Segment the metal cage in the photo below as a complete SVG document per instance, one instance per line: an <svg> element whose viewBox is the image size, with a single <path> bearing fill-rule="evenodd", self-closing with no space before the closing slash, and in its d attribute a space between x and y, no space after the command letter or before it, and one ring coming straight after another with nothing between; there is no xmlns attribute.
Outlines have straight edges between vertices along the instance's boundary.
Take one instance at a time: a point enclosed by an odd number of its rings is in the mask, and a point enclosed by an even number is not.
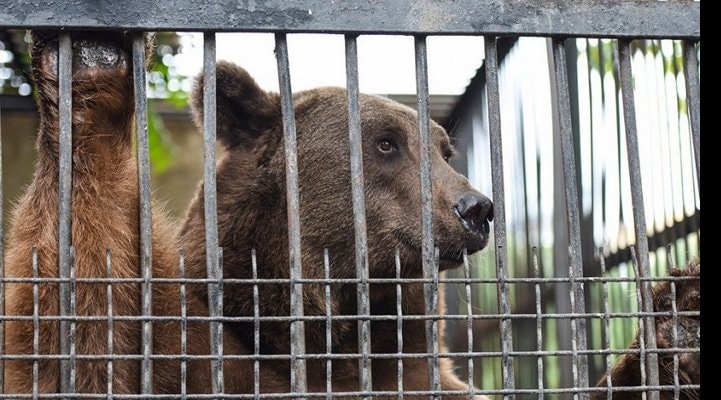
<svg viewBox="0 0 721 400"><path fill-rule="evenodd" d="M700 389L700 385L663 385L659 380L658 358L662 353L700 352L700 348L657 348L654 319L659 316L689 316L699 318L701 313L679 311L663 312L653 310L652 285L659 281L682 282L690 278L655 277L651 272L643 187L641 179L632 64L632 41L646 39L670 39L684 41L683 60L697 185L700 189L700 88L698 48L700 37L700 6L699 2L599 1L521 2L507 0L411 2L333 2L310 0L292 2L206 3L199 6L186 0L134 4L131 8L117 2L53 2L42 4L27 0L0 0L0 28L59 30L60 165L59 278L38 278L36 258L32 278L6 277L0 242L0 338L7 320L60 321L61 354L45 355L36 354L32 356L6 354L0 346L0 389L5 360L52 357L61 361L60 393L0 394L0 398L193 398L337 397L418 396L486 395L507 398L588 398L593 393L643 393L650 399L661 399L661 394ZM269 281L258 278L253 264L253 279L240 282L254 286L255 317L223 316L222 255L218 240L215 166L216 116L216 32L274 32L282 110L286 165L290 279ZM356 355L306 352L304 323L350 317L303 315L303 285L340 283L331 278L327 261L323 280L304 278L301 263L300 211L295 121L288 58L287 34L316 32L344 34L348 99L356 278L341 282L357 284L359 348ZM136 128L140 197L141 277L123 280L75 278L71 233L71 96L72 43L68 30L132 30ZM496 277L489 278L472 277L467 256L459 276L439 277L432 225L428 74L426 37L435 35L475 35L485 37L485 62L479 78L486 96L486 109L491 161L492 195L496 210L493 233ZM412 280L404 278L379 279L369 276L365 211L359 104L357 36L375 34L411 35L415 40L418 121L421 140L422 226L423 278ZM147 111L144 31L204 31L204 174L205 239L207 244L207 279L195 280L184 277L182 252L178 279L154 278L152 268L149 143L147 137ZM541 277L537 250L529 255L534 276L516 277L509 275L501 116L499 101L499 63L507 51L506 42L523 35L548 38L553 71L554 118L557 122L559 181L564 218L557 218L567 229L565 275ZM627 254L635 272L629 277L607 277L604 257L600 258L601 275L585 275L584 264L593 257L582 242L583 218L579 205L578 149L575 140L567 45L575 38L613 38L617 57L636 243ZM212 354L205 356L180 355L183 380L190 372L186 362L194 357L212 360L212 395L152 394L153 322L164 318L152 315L151 285L178 283L185 302L185 284L207 284L210 314L206 317L177 316L184 328L189 320L209 323ZM405 354L401 345L393 354L372 354L369 329L373 321L417 318L403 315L397 296L398 315L372 315L369 302L369 285L378 282L400 286L408 282L424 283L426 315L427 352ZM114 394L110 383L107 393L75 394L75 360L95 357L75 354L75 322L94 319L108 322L108 354L96 357L111 363L122 357L143 361L139 374L141 393L134 395ZM111 309L113 283L136 283L142 286L142 315L124 318L142 322L142 354L117 356L113 354L112 323L118 320L109 309L107 317L80 317L75 314L74 284L81 282L108 285L108 304ZM258 285L268 283L291 285L291 316L267 317L291 322L291 354L271 356L259 353ZM223 355L222 323L240 320L254 322L255 352L245 358L255 361L255 393L227 394L224 390L223 360L234 356ZM427 358L430 378L428 391L374 391L371 378L372 360L382 358L398 359L398 375L403 375L403 360L409 357ZM61 308L58 316L14 316L4 314L4 286L20 282L33 284L36 304L38 284L59 283ZM357 358L360 372L358 392L333 392L329 380L327 392L308 392L306 360L325 360L329 372L335 359ZM594 387L597 376L589 376L589 357L604 356L609 372L612 355L639 353L644 384L634 387ZM498 313L478 313L468 301L466 310L440 315L438 307L438 284L459 285L471 299L471 285L484 284L497 289ZM606 330L612 318L638 319L641 332L639 349L612 349L607 339L599 348L587 342L590 321L601 321ZM290 393L260 393L258 361L274 357L290 360ZM470 390L455 392L441 389L438 358L451 358L467 373ZM609 308L607 286L625 282L636 288L638 311L613 313ZM502 386L474 389L474 362L482 357L501 361ZM438 342L438 319L452 321L467 333L467 350L442 352ZM543 343L543 323L548 320L570 321L571 349L547 349ZM567 358L572 366L571 385L553 386L544 382L544 360L548 355ZM497 322L501 346L499 351L475 351L472 325L478 321ZM550 312L541 308L543 285L567 284L570 309ZM522 320L535 323L535 350L514 349L513 324ZM513 285L534 289L534 312L513 313L509 296ZM537 365L538 380L534 388L517 384L517 360L527 358ZM603 289L604 310L592 313L586 305L587 285L600 284ZM108 272L113 261L107 253ZM398 339L404 335L398 323Z"/></svg>

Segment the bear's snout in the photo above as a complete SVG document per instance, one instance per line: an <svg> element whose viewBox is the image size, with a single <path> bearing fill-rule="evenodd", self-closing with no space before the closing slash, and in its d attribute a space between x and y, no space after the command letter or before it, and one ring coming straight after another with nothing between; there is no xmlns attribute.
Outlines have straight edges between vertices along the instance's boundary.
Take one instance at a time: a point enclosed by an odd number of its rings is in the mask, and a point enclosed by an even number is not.
<svg viewBox="0 0 721 400"><path fill-rule="evenodd" d="M475 192L467 192L461 196L459 200L454 206L454 210L461 223L465 229L475 234L487 234L489 229L488 223L493 220L493 204L490 199L479 193Z"/></svg>

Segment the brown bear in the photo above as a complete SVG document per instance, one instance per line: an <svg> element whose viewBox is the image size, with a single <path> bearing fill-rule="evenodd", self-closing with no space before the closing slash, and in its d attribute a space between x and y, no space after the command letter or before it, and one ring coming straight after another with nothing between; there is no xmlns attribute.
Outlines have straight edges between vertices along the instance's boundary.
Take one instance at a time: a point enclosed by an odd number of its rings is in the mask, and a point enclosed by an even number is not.
<svg viewBox="0 0 721 400"><path fill-rule="evenodd" d="M290 322L271 319L290 315L290 287L287 281L275 283L268 280L289 278L285 166L280 95L261 90L247 72L231 63L217 64L217 137L225 150L217 165L218 230L224 277L232 280L223 286L225 317L254 316L253 286L236 280L252 278L252 253L257 265L260 316L259 347L261 354L259 392L282 393L290 391L290 351ZM132 148L133 93L126 35L85 33L74 36L73 125L73 204L72 233L77 277L105 277L105 248L111 249L113 277L138 277L138 201L137 174ZM339 88L320 88L294 94L299 170L301 252L304 278L324 278L324 252L327 248L331 278L355 278L355 258L348 136L347 92ZM361 95L360 102L370 278L395 278L397 253L403 278L422 278L418 115L414 110L379 96ZM35 34L33 53L34 74L40 97L41 126L38 141L39 156L35 177L14 214L9 240L7 275L30 277L32 247L38 248L41 277L57 277L57 122L56 35ZM447 132L431 121L432 151L433 219L441 271L461 265L465 248L471 253L485 248L494 211L490 200L478 192L447 163L454 152ZM178 278L178 252L183 248L188 278L207 278L202 184L176 236L158 208L153 213L153 277ZM224 323L224 354L246 356L223 362L226 393L254 393L253 355L255 346L254 323L240 318ZM332 321L330 346L334 355L358 354L356 288L354 283L333 283L330 288L331 315L349 317ZM396 354L396 284L373 283L370 288L371 315L392 317L371 320L371 353ZM403 335L403 353L426 353L423 287L421 283L402 284ZM107 321L77 322L77 354L106 354ZM108 389L106 360L77 360L77 391L103 393ZM333 358L331 379L333 393L360 391L358 357ZM78 315L107 316L106 284L76 284ZM156 393L180 393L180 360L154 359L153 382ZM180 355L180 322L157 320L154 324L154 353L164 355ZM160 316L180 316L180 301L178 284L153 284L153 314ZM141 354L139 322L115 322L113 354ZM113 384L115 393L138 393L140 360L115 360ZM379 357L372 360L373 391L398 391L395 357ZM429 390L428 361L424 358L404 358L403 391ZM7 354L32 354L32 321L8 322ZM140 315L140 292L137 284L113 285L115 315ZM31 388L32 360L7 362L6 391L27 393ZM8 315L32 315L32 284L8 284ZM325 285L304 283L303 307L306 316L326 316ZM211 354L207 321L188 323L188 354ZM315 320L305 322L307 354L326 354L326 322ZM207 359L188 366L188 393L210 392L210 368ZM308 391L325 393L327 376L323 357L311 357L307 362ZM189 284L188 289L188 316L208 316L207 285ZM468 392L468 386L455 375L451 359L441 358L440 365L441 389ZM58 290L56 284L40 284L41 315L58 315ZM40 392L58 391L58 361L41 361ZM41 322L41 354L58 354L57 322ZM191 100L197 123L202 120L202 77L197 82ZM83 58L98 51L110 51L116 55L108 66ZM440 320L441 351L445 351Z"/></svg>
<svg viewBox="0 0 721 400"><path fill-rule="evenodd" d="M74 248L75 277L80 278L106 278L106 250L110 253L112 278L139 278L139 212L138 177L132 142L134 103L129 34L73 33L72 125L73 129L72 177L72 244ZM14 210L7 239L6 271L7 277L32 277L32 248L37 249L38 276L42 278L58 278L58 90L57 73L58 39L57 32L32 32L32 72L39 96L40 127L36 145L38 153L34 178ZM180 246L175 239L175 233L160 208L153 208L153 276L157 278L178 278L178 257ZM80 320L76 324L76 355L108 355L108 322ZM76 391L83 393L104 393L108 390L107 359L76 360ZM79 316L108 316L107 284L77 282L76 287L76 311ZM112 389L114 393L140 393L140 359L135 358L113 360ZM117 320L113 322L113 354L137 356L141 354L140 323ZM33 321L9 320L6 326L6 354L33 355ZM4 389L8 393L30 393L32 389L33 359L6 360ZM113 313L116 317L141 315L140 285L133 283L114 283L112 289ZM181 313L179 285L154 284L153 289L153 315L178 317ZM30 283L8 283L7 288L7 316L33 316L33 289ZM180 322L154 322L153 350L159 354L180 354ZM154 391L161 393L180 393L180 361L154 360ZM50 393L59 391L59 361L44 358L38 362L38 393ZM59 354L59 323L55 320L39 320L39 355ZM57 283L38 284L39 316L57 316L59 312L59 291ZM208 362L189 362L188 388L189 392L207 392L210 387ZM206 323L188 323L188 354L209 354ZM206 306L194 297L187 297L187 315L208 316ZM233 347L231 335L226 345Z"/></svg>
<svg viewBox="0 0 721 400"><path fill-rule="evenodd" d="M653 286L653 307L655 312L672 312L675 299L677 312L700 312L700 259L694 259L684 268L671 270L671 277L686 277L695 279L675 281L675 298L674 300L670 281L659 282ZM658 349L671 349L676 348L685 349L700 348L700 316L676 316L677 322L670 316L659 316L655 318L656 340ZM678 385L700 385L700 353L690 351L682 352L662 352L658 354L659 384L666 386L675 386L674 355L678 355ZM621 355L611 368L611 383L613 387L642 386L640 353ZM697 389L681 389L677 398L673 390L666 389L661 392L661 400L670 400L676 398L687 400L701 399L700 394ZM642 391L613 391L613 399L630 400L643 399ZM592 393L591 398L595 400L606 399L607 391ZM608 387L608 377L604 375L598 382L597 387ZM639 334L637 334L629 348L639 349ZM674 323L676 327L676 343L674 339Z"/></svg>

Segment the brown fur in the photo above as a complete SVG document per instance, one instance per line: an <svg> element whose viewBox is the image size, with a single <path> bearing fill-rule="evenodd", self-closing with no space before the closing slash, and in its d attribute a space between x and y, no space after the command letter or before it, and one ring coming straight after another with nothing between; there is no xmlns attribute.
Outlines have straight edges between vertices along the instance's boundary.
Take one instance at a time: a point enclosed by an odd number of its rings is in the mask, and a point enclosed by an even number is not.
<svg viewBox="0 0 721 400"><path fill-rule="evenodd" d="M661 385L674 385L674 354L678 354L679 364L678 380L680 385L700 384L700 354L691 352L659 353L658 359L659 381ZM677 311L700 311L700 261L698 259L693 261L684 269L673 269L670 276L698 277L699 279L687 280L675 282ZM613 387L641 386L640 358L638 353L621 355L611 369L611 382ZM677 316L678 348L693 348L700 347L700 317ZM655 318L656 340L658 349L675 348L673 331L674 319L669 316L660 316ZM666 281L655 284L652 289L653 294L654 312L672 311L672 300L671 283ZM642 391L614 391L613 398L623 400L634 400L642 398ZM680 391L680 400L696 400L701 398L697 390L685 389ZM661 400L674 400L674 391L661 391ZM607 392L595 392L590 397L595 400L606 399ZM604 375L598 382L597 387L607 387L607 376ZM638 334L630 345L631 349L639 349L639 339Z"/></svg>
<svg viewBox="0 0 721 400"><path fill-rule="evenodd" d="M244 70L229 63L217 64L218 105L217 134L226 151L217 168L218 226L225 278L251 278L251 250L256 250L259 278L289 278L283 143L279 96L261 90ZM112 252L113 277L139 277L139 243L137 173L132 149L133 93L129 62L108 69L76 68L73 83L73 202L72 233L77 277L105 277L105 248ZM323 278L323 248L328 248L332 278L355 278L353 218L349 167L346 92L336 88L321 88L294 95L298 143L303 277ZM361 100L368 236L368 260L371 277L395 277L395 250L399 251L403 277L421 277L420 189L417 115L413 110L381 97L362 95ZM57 83L52 67L54 43L35 46L33 66L40 95L41 126L38 138L39 156L34 179L15 212L8 240L7 272L10 277L30 277L32 247L38 247L40 277L57 277ZM463 248L478 250L488 241L465 231L452 210L461 195L474 189L443 160L452 152L447 133L433 122L433 221L443 269L456 267ZM202 184L189 208L179 235L175 238L160 209L153 208L153 277L178 278L178 249L185 249L187 277L206 278ZM77 322L77 354L106 354L107 322ZM261 316L289 316L289 288L288 284L259 284ZM236 322L224 324L224 354L253 355L253 323ZM289 323L264 321L260 325L260 349L262 354L289 354ZM287 360L260 361L260 390L264 393L289 391L289 364ZM105 284L77 284L77 313L84 316L106 316ZM226 283L224 289L225 316L253 316L252 285ZM77 361L78 392L106 392L106 361ZM225 390L230 393L253 393L253 364L249 361L225 361ZM139 322L114 322L114 354L141 354ZM180 354L180 325L176 322L155 322L153 347L156 354ZM333 391L359 391L358 360L353 358L333 360ZM114 315L140 315L140 287L135 284L113 284ZM114 361L113 389L117 393L138 393L140 361ZM154 390L158 393L180 393L179 361L154 361ZM153 284L153 315L180 316L178 285ZM32 322L9 321L6 347L8 354L32 354ZM332 352L358 354L356 321L343 320L332 323ZM32 360L7 361L6 388L8 393L30 391ZM353 284L334 284L331 289L331 312L336 316L357 314L356 289ZM397 352L395 321L371 322L372 353ZM8 315L32 315L32 284L8 284ZM427 360L408 358L404 362L403 390L424 390L428 388ZM373 284L370 290L372 315L395 315L395 285ZM373 360L373 390L396 390L396 359ZM424 320L403 322L403 353L426 352ZM188 323L188 354L210 354L207 323ZM424 315L423 285L408 283L403 285L403 315ZM209 362L190 362L188 369L188 392L210 391ZM304 285L304 314L325 315L324 285ZM325 353L325 322L306 322L306 352ZM188 285L188 315L208 316L206 285ZM40 361L40 393L58 391L58 361ZM53 284L40 284L41 316L58 315L58 286ZM57 354L59 341L56 322L42 322L40 354ZM325 361L308 361L308 386L310 391L325 391ZM450 359L441 359L441 385L446 390L467 390L468 386L455 375ZM381 137L397 141L401 150L393 159L379 154L375 145ZM202 120L202 80L192 96L197 121ZM439 321L442 352L443 322Z"/></svg>
<svg viewBox="0 0 721 400"><path fill-rule="evenodd" d="M106 277L106 248L111 252L113 278L139 278L138 174L132 150L133 90L128 58L124 58L115 68L85 68L74 64L73 85L73 157L72 238L77 278ZM6 265L8 277L32 277L32 249L37 247L39 277L58 277L58 135L57 78L54 70L57 43L51 36L34 33L33 72L39 95L40 129L37 141L38 157L34 179L14 211L8 238ZM161 278L178 278L178 250L172 229L160 209L153 207L153 276ZM78 321L76 335L77 355L107 355L107 322ZM105 360L77 360L76 389L84 393L104 393L107 389L107 364ZM107 316L106 284L77 283L76 313L81 316ZM6 350L8 354L33 355L33 325L31 321L7 321ZM140 361L115 359L113 367L113 392L118 393L139 393ZM32 360L7 360L4 390L9 393L29 393L32 389ZM140 354L140 323L114 320L113 350L115 354ZM140 289L138 284L113 284L114 316L140 315ZM154 350L160 354L180 354L180 325L176 322L154 322ZM33 316L32 284L7 284L7 315ZM155 284L153 288L153 315L180 315L179 286ZM155 361L154 387L159 393L178 393L180 389L179 362ZM57 316L59 311L58 284L39 284L39 316ZM41 360L39 364L39 393L58 392L59 361ZM39 354L59 354L58 322L44 320L40 325ZM188 325L188 353L193 354L208 354L206 327L199 322ZM206 392L210 386L207 363L189 363L189 391ZM188 315L207 315L206 306L193 297L188 299ZM123 36L112 40L124 41Z"/></svg>

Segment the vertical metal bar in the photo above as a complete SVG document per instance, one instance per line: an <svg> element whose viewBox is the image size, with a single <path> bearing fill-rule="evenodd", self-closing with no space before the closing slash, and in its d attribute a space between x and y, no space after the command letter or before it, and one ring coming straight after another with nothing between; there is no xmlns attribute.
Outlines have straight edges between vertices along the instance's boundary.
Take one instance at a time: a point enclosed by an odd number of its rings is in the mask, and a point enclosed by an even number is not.
<svg viewBox="0 0 721 400"><path fill-rule="evenodd" d="M640 385L646 385L648 373L647 368L648 354L646 350L645 333L647 331L647 327L642 318L639 318L639 331L638 335L639 351L639 356L640 360L639 364L640 374ZM632 264L634 272L636 288L636 296L639 310L643 310L643 299L641 291L642 285L641 277L639 269L638 257L634 246L630 246L630 250L632 259ZM648 399L646 391L641 392L641 398L644 400Z"/></svg>
<svg viewBox="0 0 721 400"><path fill-rule="evenodd" d="M578 317L571 317L571 349L572 357L574 361L572 365L572 372L574 388L580 388L579 379L579 372L580 366L577 361L579 352L578 351ZM574 290L570 290L569 293L571 308L573 310L576 303L576 294ZM571 271L572 266L569 266L569 279L571 287L573 288L576 282L575 276L572 270ZM578 391L573 393L574 399L579 399Z"/></svg>
<svg viewBox="0 0 721 400"><path fill-rule="evenodd" d="M625 127L633 213L640 278L650 277L649 268L649 254L644 207L644 203L640 167L633 84L630 41L626 39L619 39L618 45L619 59L619 71L622 87L624 122ZM656 338L654 317L649 314L643 318L646 346L651 350L656 350ZM658 386L659 382L658 363L658 354L651 352L646 357L648 372L648 384L652 386ZM643 312L653 313L653 303L651 281L644 280L640 282L643 301ZM660 395L656 389L648 392L650 400L658 400Z"/></svg>
<svg viewBox="0 0 721 400"><path fill-rule="evenodd" d="M403 400L403 381L404 369L402 354L403 356L403 312L402 301L403 297L402 293L401 274L401 266L399 250L396 247L395 254L395 276L397 281L396 286L396 312L397 318L396 322L397 326L396 334L397 346L397 391L398 389L397 397L399 400Z"/></svg>
<svg viewBox="0 0 721 400"><path fill-rule="evenodd" d="M359 98L357 43L357 35L345 35L346 74L348 101L348 112L350 159L355 242L355 256L356 276L360 281L358 285L357 298L358 316L365 317L370 316L369 293L369 287L368 280L369 276L367 246L367 233L365 209L363 163L362 158L362 145ZM365 393L372 391L371 372L371 362L368 355L371 353L370 320L361 318L358 322L358 349L361 354L359 361L360 379L360 389ZM364 399L369 397L364 395Z"/></svg>
<svg viewBox="0 0 721 400"><path fill-rule="evenodd" d="M254 336L254 348L253 352L254 356L254 373L254 393L255 399L260 399L260 363L259 359L260 351L260 325L259 294L259 290L257 282L257 261L255 249L251 249L251 255L252 277L254 281L253 288L253 296L254 318L253 322Z"/></svg>
<svg viewBox="0 0 721 400"><path fill-rule="evenodd" d="M534 277L536 280L535 287L536 319L536 346L539 353L543 351L543 310L541 301L540 272L537 246L532 246L532 262ZM543 356L539 355L537 358L538 378L538 400L544 400L544 371Z"/></svg>
<svg viewBox="0 0 721 400"><path fill-rule="evenodd" d="M606 276L606 268L603 248L600 248L598 253L601 272L601 277L604 278L602 282L603 307L603 314L604 346L605 350L610 350L611 346L610 339L610 312L608 288L608 282L605 280ZM607 395L607 400L612 400L613 394L613 387L611 371L612 364L611 353L606 353L606 373Z"/></svg>
<svg viewBox="0 0 721 400"><path fill-rule="evenodd" d="M498 286L499 310L502 315L501 323L502 367L504 389L515 389L515 384L513 360L508 354L513 351L512 322L508 317L511 312L509 300L509 288L506 281L508 277L506 246L505 200L504 187L502 144L502 136L500 118L500 111L498 77L498 61L496 37L484 36L486 85L488 103L488 120L492 174L492 186L494 206L494 241L496 245L496 271L499 282ZM511 395L504 395L504 399L511 398Z"/></svg>
<svg viewBox="0 0 721 400"><path fill-rule="evenodd" d="M152 316L152 229L149 146L148 136L145 61L145 38L143 32L135 32L133 36L133 72L135 96L135 107L138 173L139 196L140 240L140 259L141 275L144 281L142 285L142 313L144 318ZM142 324L142 338L143 358L141 364L141 375L140 384L142 394L150 394L152 390L152 323L149 319L145 319Z"/></svg>
<svg viewBox="0 0 721 400"><path fill-rule="evenodd" d="M474 390L474 362L472 354L474 349L473 334L473 308L471 284L472 274L469 263L467 249L463 249L463 264L464 276L466 280L465 286L467 319L466 323L467 335L467 345L468 357L467 361L468 379L469 392L468 395L469 400L473 400L474 396L473 392Z"/></svg>
<svg viewBox="0 0 721 400"><path fill-rule="evenodd" d="M291 314L294 318L303 316L303 285L297 282L302 276L301 244L300 239L300 210L298 184L297 146L296 138L295 119L289 68L286 33L277 33L275 37L280 91L281 95L281 108L283 119L286 185L288 224L289 256L291 287ZM291 324L291 390L295 393L303 393L307 392L306 371L306 363L304 358L299 356L305 356L305 336L304 321L295 319Z"/></svg>
<svg viewBox="0 0 721 400"><path fill-rule="evenodd" d="M106 340L107 350L107 354L111 357L114 353L113 326L113 302L112 281L109 280L106 286L107 314L107 336ZM108 356L107 363L107 399L110 400L113 398L113 358ZM106 277L111 280L112 277L111 250L106 247Z"/></svg>
<svg viewBox="0 0 721 400"><path fill-rule="evenodd" d="M433 229L432 212L433 203L431 174L432 160L432 142L430 134L428 76L426 36L415 36L415 54L416 82L418 101L418 120L420 135L420 157L421 169L420 173L422 208L422 254L423 274L424 278L432 278L434 270L437 274ZM437 360L438 349L437 336L437 320L425 320L427 352L434 355L428 360L430 373L429 378L430 391L440 391L439 366ZM437 315L437 294L433 290L433 284L425 283L424 288L426 315ZM433 398L441 398L436 392Z"/></svg>
<svg viewBox="0 0 721 400"><path fill-rule="evenodd" d="M180 289L181 335L181 362L180 366L181 390L180 389L181 400L187 399L187 318L187 296L185 278L186 278L185 269L185 253L182 248L179 252L179 277L181 280L179 291Z"/></svg>
<svg viewBox="0 0 721 400"><path fill-rule="evenodd" d="M695 42L691 41L684 42L684 68L686 76L685 80L686 84L688 109L691 125L691 130L693 141L697 179L697 186L700 192L700 82L698 61Z"/></svg>
<svg viewBox="0 0 721 400"><path fill-rule="evenodd" d="M203 104L204 152L204 205L207 277L212 281L208 285L209 312L211 317L216 318L221 317L223 313L220 291L222 276L219 263L219 252L217 218L217 199L215 166L216 162L216 40L214 32L204 32L203 72ZM209 323L211 352L217 357L211 360L212 380L213 393L218 394L224 392L222 352L222 322L214 319Z"/></svg>
<svg viewBox="0 0 721 400"><path fill-rule="evenodd" d="M673 346L674 350L678 348L678 321L676 297L676 291L675 280L669 281L671 296L672 326ZM677 351L674 351L673 356L674 398L674 400L679 400L680 396L679 367L679 356ZM671 245L667 245L667 275L671 277L671 272L673 268L673 259Z"/></svg>
<svg viewBox="0 0 721 400"><path fill-rule="evenodd" d="M33 246L32 253L32 276L34 280L32 289L33 301L33 356L34 354L32 370L32 396L33 400L38 399L39 385L39 332L40 328L39 317L39 289L38 280L39 276L38 271L38 263L37 248Z"/></svg>
<svg viewBox="0 0 721 400"><path fill-rule="evenodd" d="M554 63L554 74L556 85L557 104L559 128L561 139L565 188L566 210L568 225L569 246L568 246L570 274L572 278L583 278L583 272L581 246L580 219L574 149L566 56L563 39L555 37L552 41L552 47ZM571 310L576 315L585 314L584 282L573 279L571 284L574 300ZM588 357L584 353L575 355L574 359L577 369L578 387L583 389L588 387ZM587 351L586 330L586 323L585 318L572 318L572 324L575 320L575 346L579 352ZM581 399L588 399L588 393L584 392L579 394Z"/></svg>
<svg viewBox="0 0 721 400"><path fill-rule="evenodd" d="M326 353L328 357L326 361L326 398L330 400L333 396L332 383L332 361L330 357L332 353L332 320L331 297L330 273L328 248L325 248L323 256L324 264L324 277L326 281L325 288L325 295L326 327L325 331L326 337Z"/></svg>
<svg viewBox="0 0 721 400"><path fill-rule="evenodd" d="M69 279L71 272L71 213L72 179L72 42L69 32L61 32L59 39L58 63L59 99L59 124L60 128L59 139L59 276L62 279ZM64 317L71 317L70 285L69 281L62 281L59 286L60 306L60 316L64 318L60 322L60 353L64 356L70 354L70 321ZM71 360L63 357L60 362L60 392L65 393L71 393L75 391L75 383L71 376Z"/></svg>
<svg viewBox="0 0 721 400"><path fill-rule="evenodd" d="M69 355L70 375L70 379L74 384L77 380L76 359L76 331L77 319L76 296L76 287L75 250L72 245L70 248L70 275L69 279L70 295L70 308L72 317L70 321L70 351Z"/></svg>
<svg viewBox="0 0 721 400"><path fill-rule="evenodd" d="M4 237L3 224L4 206L2 156L2 101L0 98L0 279L5 278L4 261ZM5 315L5 282L0 280L0 315ZM5 342L5 320L0 321L0 354L5 354L4 344ZM5 359L0 360L0 393L5 393L4 388L4 371Z"/></svg>

